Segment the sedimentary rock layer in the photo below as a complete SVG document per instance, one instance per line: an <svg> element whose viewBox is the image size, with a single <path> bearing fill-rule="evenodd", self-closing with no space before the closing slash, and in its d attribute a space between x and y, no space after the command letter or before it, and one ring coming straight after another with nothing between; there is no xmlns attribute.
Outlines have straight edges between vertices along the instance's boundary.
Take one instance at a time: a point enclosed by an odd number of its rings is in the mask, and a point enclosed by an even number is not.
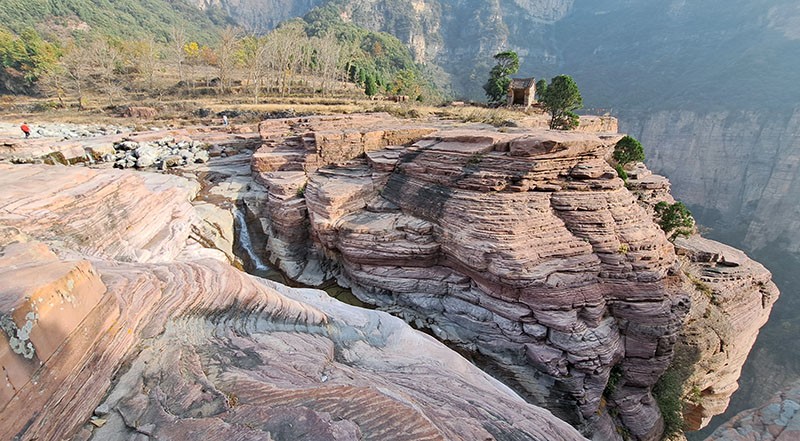
<svg viewBox="0 0 800 441"><path fill-rule="evenodd" d="M652 219L652 203L671 200L668 180L651 174L643 165L633 171L629 189L606 162L619 135L520 129L502 132L464 128L439 130L420 136L421 128L403 127L389 118L358 120L357 115L338 119L332 134L329 120L309 118L261 124L265 145L255 153L252 165L255 177L269 189L261 216L268 234L267 255L292 277L313 285L334 276L364 301L396 314L479 356L486 366L512 383L532 401L541 404L599 439L620 439L620 430L637 439L658 439L664 426L651 390L670 362L695 290L684 272L672 245ZM724 375L705 378L707 389L724 402L729 396L732 375L738 370L776 294L764 269L743 258L739 270L715 270L716 263L685 269L690 272L718 271L720 287L732 301L724 313L748 337L740 343L726 340L736 350L723 357L732 364ZM403 130L413 139L402 146L368 141L367 133L396 133ZM759 319L745 324L736 313L755 302L761 306L751 314ZM318 139L337 139L329 155ZM316 127L325 135L313 135Z"/></svg>
<svg viewBox="0 0 800 441"><path fill-rule="evenodd" d="M244 274L230 266L221 253L213 260L198 245L215 243L196 238L204 216L190 202L197 188L177 176L79 168L22 165L2 166L0 210L0 272L6 282L0 290L1 327L0 362L6 382L0 394L0 439L177 439L452 440L498 439L579 440L582 436L548 412L531 405L439 343L383 313L352 308L331 299L320 291L291 289Z"/></svg>
<svg viewBox="0 0 800 441"><path fill-rule="evenodd" d="M760 264L751 260L740 251L716 242L694 236L686 239L680 238L675 241L677 253L687 256L687 260L682 267L693 288L692 307L677 347L679 370L683 370L686 401L684 412L687 430L696 430L705 427L713 416L723 413L727 407L731 396L737 388L742 367L761 327L767 322L772 306L778 297L777 287L772 283L770 273Z"/></svg>
<svg viewBox="0 0 800 441"><path fill-rule="evenodd" d="M649 390L671 360L671 349L690 303L681 290L681 277L672 271L677 261L671 245L604 159L619 136L542 131L503 133L462 129L438 131L418 138L415 142L376 151L365 148L366 158L342 157L331 166L309 170L303 195L287 192L287 172L273 166L272 155L283 156L271 141L255 154L253 166L270 191L272 242L282 246L270 249L273 259L309 282L334 274L362 299L431 328L438 336L484 355L531 398L585 429L615 438L607 402L619 410L621 424L642 440L660 436L660 416ZM623 371L624 385L614 399L602 395L613 366ZM310 229L307 236L296 233L307 212ZM290 185L300 187L304 176L296 174ZM298 153L293 164L313 162Z"/></svg>

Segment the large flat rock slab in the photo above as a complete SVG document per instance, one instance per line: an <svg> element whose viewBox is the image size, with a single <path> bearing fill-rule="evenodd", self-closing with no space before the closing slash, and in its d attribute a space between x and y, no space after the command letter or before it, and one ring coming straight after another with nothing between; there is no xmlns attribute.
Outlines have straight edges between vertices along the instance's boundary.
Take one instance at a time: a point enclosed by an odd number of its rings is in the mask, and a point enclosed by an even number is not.
<svg viewBox="0 0 800 441"><path fill-rule="evenodd" d="M62 439L127 440L145 437L164 439L292 439L469 440L505 437L543 441L584 441L577 431L545 410L530 404L442 344L388 314L344 305L321 291L289 288L242 273L224 259L210 258L196 249L200 243L224 252L230 245L223 230L231 219L210 203L194 201L199 186L177 176L153 173L35 165L0 165L0 273L6 282L0 289L0 361L6 381L0 395L0 439ZM402 230L410 248L431 240L432 225L403 215L383 227ZM357 181L370 177L356 169L329 172L327 179L342 177ZM356 190L338 198L345 210L366 193ZM275 176L289 193L297 177ZM390 203L378 204L371 195L363 204L391 211ZM362 221L353 219L353 233L357 235Z"/></svg>

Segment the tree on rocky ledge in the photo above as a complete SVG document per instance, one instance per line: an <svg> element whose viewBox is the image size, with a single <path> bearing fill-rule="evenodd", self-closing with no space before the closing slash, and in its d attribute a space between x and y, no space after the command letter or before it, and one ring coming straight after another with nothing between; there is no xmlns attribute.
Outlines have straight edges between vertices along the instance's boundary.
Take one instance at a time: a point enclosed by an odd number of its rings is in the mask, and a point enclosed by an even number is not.
<svg viewBox="0 0 800 441"><path fill-rule="evenodd" d="M497 54L493 57L498 63L491 69L489 78L483 87L490 105L497 106L507 101L508 88L511 81L510 76L518 71L520 62L517 54L513 51L505 51Z"/></svg>
<svg viewBox="0 0 800 441"><path fill-rule="evenodd" d="M658 220L658 224L667 235L670 241L680 236L688 237L692 234L694 225L694 219L686 206L681 202L676 202L672 204L663 201L656 204L654 208Z"/></svg>
<svg viewBox="0 0 800 441"><path fill-rule="evenodd" d="M543 106L551 115L550 128L554 129L567 130L576 128L579 123L579 118L573 111L582 107L582 98L577 85L573 79L567 75L560 75L553 78L545 90L540 100Z"/></svg>
<svg viewBox="0 0 800 441"><path fill-rule="evenodd" d="M633 137L626 135L617 142L613 154L613 158L620 166L624 166L632 162L641 162L645 160L645 156L643 147L641 143Z"/></svg>

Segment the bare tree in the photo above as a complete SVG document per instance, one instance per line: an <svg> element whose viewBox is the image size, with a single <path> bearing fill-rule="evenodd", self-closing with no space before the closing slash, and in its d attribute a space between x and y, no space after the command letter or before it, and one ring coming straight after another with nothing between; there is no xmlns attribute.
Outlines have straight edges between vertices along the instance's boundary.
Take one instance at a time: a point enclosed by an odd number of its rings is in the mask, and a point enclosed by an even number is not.
<svg viewBox="0 0 800 441"><path fill-rule="evenodd" d="M160 56L160 49L151 36L145 39L129 42L125 47L126 60L137 79L145 83L143 87L147 90L153 90L155 86L155 75L159 66Z"/></svg>
<svg viewBox="0 0 800 441"><path fill-rule="evenodd" d="M232 76L237 63L237 55L242 42L242 34L241 30L231 27L227 27L221 32L219 43L216 50L217 58L217 68L219 80L219 93L223 94L230 89L232 81Z"/></svg>
<svg viewBox="0 0 800 441"><path fill-rule="evenodd" d="M37 82L39 88L46 96L58 98L59 106L63 108L66 107L65 101L67 90L65 83L67 80L66 72L61 63L57 63L46 70L39 78Z"/></svg>
<svg viewBox="0 0 800 441"><path fill-rule="evenodd" d="M285 96L287 93L291 93L291 80L302 64L304 47L308 47L308 38L302 26L296 23L292 23L278 28L268 35L270 51L270 56L273 68L278 72L278 82L280 93Z"/></svg>
<svg viewBox="0 0 800 441"><path fill-rule="evenodd" d="M313 71L320 79L320 87L322 95L326 95L327 89L329 84L335 82L341 65L340 61L342 53L342 47L337 40L332 34L327 34L321 37L316 37L311 39L311 45L314 55Z"/></svg>
<svg viewBox="0 0 800 441"><path fill-rule="evenodd" d="M67 45L64 50L64 54L59 61L58 66L48 73L46 82L55 88L55 93L60 94L68 94L73 95L78 105L79 109L83 109L85 104L85 92L88 84L89 84L92 71L92 66L86 61L89 57L89 49L85 46L79 46L73 42Z"/></svg>
<svg viewBox="0 0 800 441"><path fill-rule="evenodd" d="M185 53L184 48L187 43L184 29L173 26L170 36L171 39L169 47L169 54L172 61L176 66L180 83L185 81L184 77Z"/></svg>
<svg viewBox="0 0 800 441"><path fill-rule="evenodd" d="M253 99L253 103L257 104L264 80L269 69L270 63L269 54L270 48L266 37L249 36L242 41L242 46L240 52L244 67L246 72L247 80Z"/></svg>
<svg viewBox="0 0 800 441"><path fill-rule="evenodd" d="M96 89L106 95L110 106L114 106L114 98L120 95L122 88L122 83L118 71L121 61L121 54L119 49L105 40L97 39L88 44L85 62L90 66L90 75Z"/></svg>

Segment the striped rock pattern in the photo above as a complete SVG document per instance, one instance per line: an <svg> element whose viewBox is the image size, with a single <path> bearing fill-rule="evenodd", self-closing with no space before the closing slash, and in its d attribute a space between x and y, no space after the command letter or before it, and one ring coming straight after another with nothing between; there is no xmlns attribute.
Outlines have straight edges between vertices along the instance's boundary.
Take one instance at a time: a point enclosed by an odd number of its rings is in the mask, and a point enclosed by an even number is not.
<svg viewBox="0 0 800 441"><path fill-rule="evenodd" d="M0 439L142 440L146 439L293 440L476 440L480 439L583 440L576 431L547 412L528 403L446 347L385 313L356 309L329 298L322 291L293 289L252 277L233 268L222 253L209 253L198 246L214 242L197 238L203 212L191 204L197 188L177 176L79 168L22 165L2 167L0 206L0 271L5 282L0 289L0 363L5 379L0 397Z"/></svg>
<svg viewBox="0 0 800 441"><path fill-rule="evenodd" d="M669 198L669 182L640 167L629 190L606 161L620 135L518 129L505 132L463 129L438 130L403 146L389 145L383 149L355 148L327 165L319 163L320 149L295 150L290 161L277 149L276 130L253 158L255 177L268 188L267 209L262 214L268 239L266 255L293 278L313 284L335 277L362 300L398 315L475 354L489 370L509 381L528 399L547 408L596 439L621 439L620 431L637 440L659 440L664 424L651 391L654 385L673 360L673 346L679 338L694 289L680 269L680 260L653 219L649 203ZM308 119L300 129L296 120L283 123L304 132L308 141L316 124L328 131L327 122ZM763 297L758 290L743 289L741 305ZM372 130L384 131L394 123L384 118ZM292 145L299 142L295 132L282 130ZM761 324L742 324L752 336ZM337 130L348 133L348 122L340 120ZM758 314L767 316L772 302L767 302ZM745 355L753 341L739 345ZM755 270L753 280L770 276ZM618 377L608 386L613 369Z"/></svg>
<svg viewBox="0 0 800 441"><path fill-rule="evenodd" d="M779 294L768 270L745 256L741 251L697 236L681 238L675 240L677 252L687 257L684 267L692 288L692 306L676 349L680 363L675 365L692 366L692 370L684 371L684 414L687 430L696 430L706 426L713 416L723 413L727 407L731 396L738 388L737 382L746 359L755 342L759 329L767 322L771 309Z"/></svg>
<svg viewBox="0 0 800 441"><path fill-rule="evenodd" d="M793 386L777 394L768 402L759 408L747 410L739 413L729 421L718 427L705 441L748 441L752 440L767 441L789 441L800 439L800 385L794 384Z"/></svg>

